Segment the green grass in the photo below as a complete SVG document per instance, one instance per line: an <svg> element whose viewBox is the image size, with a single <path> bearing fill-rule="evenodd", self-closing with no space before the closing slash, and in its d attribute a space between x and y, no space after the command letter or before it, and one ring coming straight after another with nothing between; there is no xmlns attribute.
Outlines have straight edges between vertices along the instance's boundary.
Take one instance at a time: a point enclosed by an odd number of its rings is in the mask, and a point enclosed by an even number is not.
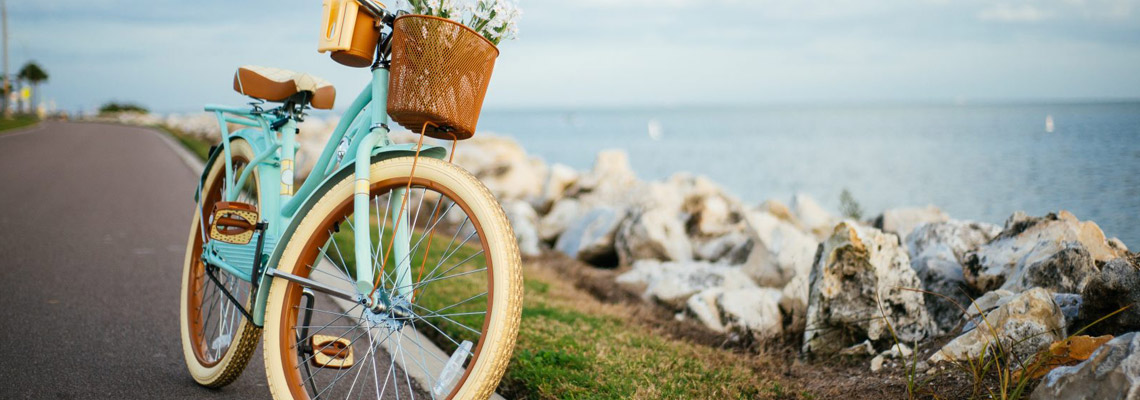
<svg viewBox="0 0 1140 400"><path fill-rule="evenodd" d="M629 316L618 306L603 304L541 267L529 266L524 269L524 301L521 324L515 351L499 389L500 393L509 398L560 399L629 398L793 398L805 396L757 371L748 357L669 338L645 326L630 322ZM431 309L438 309L486 290L485 274L473 274L435 282L416 295L416 303ZM329 247L334 262L351 261L352 231L343 223L340 232L334 235L335 247ZM438 234L427 258L427 271L437 264L451 235ZM438 329L458 340L476 340L474 334L453 323L441 321ZM443 270L477 252L478 248L467 246L458 250L443 266ZM473 301L462 306L448 309L447 313L486 310L485 302ZM482 315L454 316L456 321L478 329L482 324ZM447 275L484 267L482 257L476 257ZM427 332L420 330L447 349L455 346L436 332ZM423 255L418 252L412 262L413 280L417 274ZM419 233L413 235L412 244L421 239ZM390 238L390 229L385 231L385 239ZM344 257L337 256L336 247Z"/></svg>
<svg viewBox="0 0 1140 400"><path fill-rule="evenodd" d="M16 116L12 118L4 118L0 117L0 132L2 132L30 126L39 121L39 119L33 116Z"/></svg>
<svg viewBox="0 0 1140 400"><path fill-rule="evenodd" d="M187 134L177 129L165 126L158 126L158 128L169 134L181 143L187 149L204 161L208 158L210 149L215 143L211 141L199 138L195 136Z"/></svg>

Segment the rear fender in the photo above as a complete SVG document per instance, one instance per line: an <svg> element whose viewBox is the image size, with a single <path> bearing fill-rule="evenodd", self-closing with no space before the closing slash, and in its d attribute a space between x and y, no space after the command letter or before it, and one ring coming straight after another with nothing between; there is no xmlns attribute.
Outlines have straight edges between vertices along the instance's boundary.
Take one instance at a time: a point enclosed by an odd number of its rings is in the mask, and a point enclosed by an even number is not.
<svg viewBox="0 0 1140 400"><path fill-rule="evenodd" d="M250 144L255 154L259 154L269 146L261 129L251 128L246 128L234 132L229 135L229 141L240 138ZM206 160L198 182L198 188L202 188L214 163L220 158L224 148L220 144L213 146ZM194 199L196 203L200 201L200 195L199 190L195 190Z"/></svg>

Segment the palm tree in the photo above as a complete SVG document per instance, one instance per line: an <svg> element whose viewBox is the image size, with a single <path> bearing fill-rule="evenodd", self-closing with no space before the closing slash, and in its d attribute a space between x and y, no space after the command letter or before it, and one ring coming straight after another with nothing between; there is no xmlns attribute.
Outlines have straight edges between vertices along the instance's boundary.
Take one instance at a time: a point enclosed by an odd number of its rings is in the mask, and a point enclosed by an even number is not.
<svg viewBox="0 0 1140 400"><path fill-rule="evenodd" d="M29 111L34 112L36 100L38 100L38 86L42 81L47 81L49 77L47 73L40 68L34 61L30 61L22 67L17 76L17 78L25 81L31 84L33 88L33 101Z"/></svg>

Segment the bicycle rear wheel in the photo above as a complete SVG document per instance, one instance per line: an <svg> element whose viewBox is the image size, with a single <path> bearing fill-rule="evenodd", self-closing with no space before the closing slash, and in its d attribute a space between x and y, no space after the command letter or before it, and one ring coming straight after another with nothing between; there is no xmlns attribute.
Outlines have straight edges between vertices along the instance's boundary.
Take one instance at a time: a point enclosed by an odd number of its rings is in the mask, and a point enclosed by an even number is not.
<svg viewBox="0 0 1140 400"><path fill-rule="evenodd" d="M181 334L184 356L189 372L198 383L204 386L218 388L233 382L242 373L253 353L262 330L248 321L231 301L226 298L219 285L206 276L206 266L201 260L203 247L208 239L206 233L211 223L211 212L215 203L222 200L222 193L226 190L225 161L219 158L211 167L203 185L198 208L194 212L184 263L180 308ZM220 269L215 273L219 283L248 308L251 297L251 284ZM241 139L235 139L230 142L231 161L237 177L254 157L254 152L248 143ZM258 186L258 174L255 169L247 186L243 187L236 201L257 205L260 201Z"/></svg>
<svg viewBox="0 0 1140 400"><path fill-rule="evenodd" d="M375 162L371 167L369 227L353 226L354 177L350 175L326 191L297 227L278 264L278 270L357 294L354 284L357 267L372 268L379 283L377 293L390 301L385 310L372 309L316 291L308 292L302 285L279 277L274 279L267 300L264 352L270 387L276 398L487 398L496 388L512 352L520 318L522 295L521 263L514 235L502 210L488 190L471 175L457 167L435 159L420 159L412 176L412 157ZM392 250L394 233L407 228L398 226L400 208L407 211L409 253L399 260ZM373 243L372 260L354 260L354 230L367 228ZM408 269L395 268L405 261ZM404 193L410 179L412 188Z"/></svg>

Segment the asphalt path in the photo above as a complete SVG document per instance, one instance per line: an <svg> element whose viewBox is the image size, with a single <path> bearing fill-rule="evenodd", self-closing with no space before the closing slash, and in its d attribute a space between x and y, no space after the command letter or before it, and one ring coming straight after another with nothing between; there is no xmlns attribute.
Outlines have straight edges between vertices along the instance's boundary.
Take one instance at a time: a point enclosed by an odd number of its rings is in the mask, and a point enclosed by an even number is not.
<svg viewBox="0 0 1140 400"><path fill-rule="evenodd" d="M0 398L62 399L83 398L212 399L269 398L260 347L246 371L236 382L218 391L197 386L186 370L179 337L179 304L181 267L194 204L193 193L197 176L157 133L147 129L115 125L43 122L39 126L14 133L0 133L0 383Z"/></svg>

